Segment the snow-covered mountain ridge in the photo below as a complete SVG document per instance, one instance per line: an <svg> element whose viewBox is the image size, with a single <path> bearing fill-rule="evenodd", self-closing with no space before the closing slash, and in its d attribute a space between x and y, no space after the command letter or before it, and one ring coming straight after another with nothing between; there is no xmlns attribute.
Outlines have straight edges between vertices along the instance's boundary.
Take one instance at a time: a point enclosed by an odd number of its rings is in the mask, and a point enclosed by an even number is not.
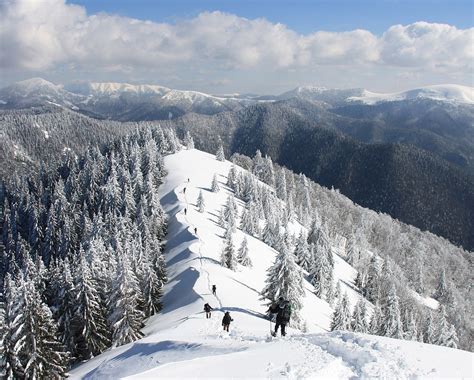
<svg viewBox="0 0 474 380"><path fill-rule="evenodd" d="M64 85L57 85L41 78L34 78L22 81L0 89L0 97L3 105L13 105L14 97L27 97L54 93L63 97L109 97L116 98L123 94L138 96L154 96L171 101L182 101L193 102L211 99L220 103L233 102L254 103L264 99L268 101L298 97L314 101L321 101L333 104L344 102L359 102L370 105L385 102L420 99L429 99L448 102L474 104L474 87L450 84L427 86L394 93L377 93L361 88L335 89L315 86L301 86L279 95L257 96L221 95L213 95L197 91L178 90L158 85L109 82L75 82Z"/></svg>
<svg viewBox="0 0 474 380"><path fill-rule="evenodd" d="M218 214L231 192L225 185L231 163L218 161L211 155L195 150L186 150L164 158L168 174L160 190L161 202L169 216L166 256L169 281L165 287L163 300L164 308L160 314L151 318L144 330L146 337L138 341L106 352L71 371L72 378L100 379L173 377L178 378L200 377L319 378L390 378L443 377L472 378L472 354L468 352L418 343L347 332L327 333L333 310L327 302L315 296L313 286L304 281L305 297L302 312L308 334L291 328L288 338L268 340L269 321L263 318L266 307L259 294L264 286L266 272L275 258L276 252L261 241L238 230L233 236L237 247L246 236L253 265L232 271L219 264L224 230L218 226ZM342 292L347 292L352 306L361 297L354 285L356 271L339 256L335 255L334 279L341 282ZM224 310L230 311L234 319L229 335L221 331L220 321ZM210 321L205 319L201 309L206 301L216 309ZM197 212L196 201L201 190L204 195L205 213ZM211 192L209 188L215 173L221 188L219 192ZM295 222L289 226L293 233L298 233L302 226ZM213 297L210 286L217 283L217 294ZM244 203L238 201L239 215Z"/></svg>
<svg viewBox="0 0 474 380"><path fill-rule="evenodd" d="M448 102L454 102L470 104L474 104L474 88L467 86L448 84L444 85L438 85L428 86L411 90L393 93L376 93L365 90L363 90L361 96L352 96L347 99L349 101L361 102L365 104L371 105L383 102L388 102L419 99L429 99Z"/></svg>

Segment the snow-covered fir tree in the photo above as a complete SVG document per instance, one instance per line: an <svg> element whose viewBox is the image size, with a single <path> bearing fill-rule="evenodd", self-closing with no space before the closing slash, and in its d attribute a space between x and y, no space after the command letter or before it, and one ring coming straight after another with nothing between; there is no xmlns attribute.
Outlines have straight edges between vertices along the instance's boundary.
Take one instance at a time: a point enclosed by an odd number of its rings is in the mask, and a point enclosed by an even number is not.
<svg viewBox="0 0 474 380"><path fill-rule="evenodd" d="M7 338L6 340L8 329L6 323L6 316L4 299L3 294L0 293L0 378L5 379L7 371L6 370L6 346Z"/></svg>
<svg viewBox="0 0 474 380"><path fill-rule="evenodd" d="M406 316L407 322L407 326L404 333L404 339L406 340L410 340L414 341L418 340L418 329L416 320L415 316L413 312L411 312Z"/></svg>
<svg viewBox="0 0 474 380"><path fill-rule="evenodd" d="M370 260L367 272L364 283L365 283L364 287L362 290L363 295L371 302L375 302L379 297L379 283L380 285L379 278L379 266L376 258L374 254Z"/></svg>
<svg viewBox="0 0 474 380"><path fill-rule="evenodd" d="M10 299L6 302L19 304L10 328L13 330L11 336L15 343L13 347L17 362L13 371L15 377L21 376L21 378L34 379L46 378L59 379L66 377L68 362L68 355L63 346L57 338L57 328L50 310L42 300L41 296L35 286L32 278L23 275L17 280L18 291L16 295L18 299L14 300Z"/></svg>
<svg viewBox="0 0 474 380"><path fill-rule="evenodd" d="M298 319L298 313L302 306L302 297L304 296L303 279L301 270L294 260L294 256L289 250L284 243L281 245L281 249L276 255L274 263L268 270L264 288L261 293L262 299L269 300L269 304L273 303L281 297L289 301L295 314L295 318Z"/></svg>
<svg viewBox="0 0 474 380"><path fill-rule="evenodd" d="M238 263L242 265L247 267L251 267L252 266L252 262L249 256L248 242L246 237L244 237L237 253L237 255L236 259Z"/></svg>
<svg viewBox="0 0 474 380"><path fill-rule="evenodd" d="M301 266L303 270L309 271L312 267L313 263L312 252L307 242L307 239L302 229L297 239L294 253L296 257L297 264Z"/></svg>
<svg viewBox="0 0 474 380"><path fill-rule="evenodd" d="M446 311L445 306L441 304L438 309L435 320L435 326L434 343L442 346L446 346L450 330L450 326L446 318Z"/></svg>
<svg viewBox="0 0 474 380"><path fill-rule="evenodd" d="M191 135L189 131L186 131L184 138L184 145L185 145L187 149L194 149L194 141L192 136Z"/></svg>
<svg viewBox="0 0 474 380"><path fill-rule="evenodd" d="M222 144L220 144L217 150L216 155L216 159L219 161L225 161L225 157L224 150Z"/></svg>
<svg viewBox="0 0 474 380"><path fill-rule="evenodd" d="M286 201L288 196L287 193L285 171L282 167L277 174L275 181L275 188L276 194L278 198L284 201Z"/></svg>
<svg viewBox="0 0 474 380"><path fill-rule="evenodd" d="M440 273L439 276L438 284L434 296L436 299L441 300L446 296L447 292L447 287L448 289L446 278L446 273L444 268L442 268Z"/></svg>
<svg viewBox="0 0 474 380"><path fill-rule="evenodd" d="M435 333L435 329L432 312L430 311L429 310L425 323L424 322L423 337L423 342L431 344L434 344L436 339Z"/></svg>
<svg viewBox="0 0 474 380"><path fill-rule="evenodd" d="M233 164L230 169L228 174L227 179L226 185L230 187L228 188L235 189L235 185L237 178L237 171L235 166Z"/></svg>
<svg viewBox="0 0 474 380"><path fill-rule="evenodd" d="M222 250L221 255L221 264L225 267L231 270L236 270L237 260L234 245L232 237L232 230L229 228L227 231L226 236Z"/></svg>
<svg viewBox="0 0 474 380"><path fill-rule="evenodd" d="M399 339L403 339L403 331L400 313L399 303L399 299L397 295L396 289L394 285L392 285L387 300L387 304L385 308L384 307L385 312L383 324L383 334L386 336Z"/></svg>
<svg viewBox="0 0 474 380"><path fill-rule="evenodd" d="M349 301L346 292L342 297L338 302L332 317L331 327L331 331L338 330L351 330L351 315Z"/></svg>
<svg viewBox="0 0 474 380"><path fill-rule="evenodd" d="M99 284L92 274L85 257L82 254L76 265L76 275L74 280L75 298L74 323L77 335L75 339L78 358L87 359L97 355L106 350L110 345L110 338L109 327L107 324L107 315L105 306L100 298L100 294L98 288Z"/></svg>
<svg viewBox="0 0 474 380"><path fill-rule="evenodd" d="M369 329L368 322L367 324L366 307L364 299L359 299L354 308L352 316L351 326L351 330L356 332L367 333Z"/></svg>
<svg viewBox="0 0 474 380"><path fill-rule="evenodd" d="M377 335L381 335L383 332L383 323L384 323L382 314L381 309L378 303L376 303L373 309L372 315L370 321L369 328L369 332L372 334Z"/></svg>
<svg viewBox="0 0 474 380"><path fill-rule="evenodd" d="M211 188L212 192L218 192L220 189L219 183L217 179L217 175L215 174L214 174L211 185Z"/></svg>
<svg viewBox="0 0 474 380"><path fill-rule="evenodd" d="M201 189L200 191L197 200L196 205L200 213L204 213L205 209L205 204L204 197Z"/></svg>
<svg viewBox="0 0 474 380"><path fill-rule="evenodd" d="M143 336L140 330L143 326L143 313L139 308L141 301L140 288L136 276L133 272L128 257L119 249L119 264L117 270L117 277L113 284L111 299L108 306L110 311L109 322L113 329L112 340L112 346L114 347L129 343Z"/></svg>
<svg viewBox="0 0 474 380"><path fill-rule="evenodd" d="M445 346L456 349L458 348L458 341L459 341L455 327L453 324L450 324L450 326L447 335L446 334Z"/></svg>

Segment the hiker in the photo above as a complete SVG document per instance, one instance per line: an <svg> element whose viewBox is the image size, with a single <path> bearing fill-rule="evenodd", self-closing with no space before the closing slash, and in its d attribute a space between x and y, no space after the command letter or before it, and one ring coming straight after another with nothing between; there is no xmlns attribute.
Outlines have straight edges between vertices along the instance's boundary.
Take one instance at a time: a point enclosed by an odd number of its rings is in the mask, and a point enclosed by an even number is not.
<svg viewBox="0 0 474 380"><path fill-rule="evenodd" d="M194 231L195 235L197 235L197 229L195 226Z"/></svg>
<svg viewBox="0 0 474 380"><path fill-rule="evenodd" d="M231 317L229 312L227 311L226 311L222 320L222 325L225 331L229 332L230 321L231 322L234 320Z"/></svg>
<svg viewBox="0 0 474 380"><path fill-rule="evenodd" d="M186 187L184 187L183 192L184 195L186 191Z"/></svg>
<svg viewBox="0 0 474 380"><path fill-rule="evenodd" d="M184 213L186 217L187 214L187 208L184 208Z"/></svg>
<svg viewBox="0 0 474 380"><path fill-rule="evenodd" d="M276 336L279 327L281 326L281 335L284 336L286 335L286 326L290 320L291 314L291 304L286 299L285 301L283 297L279 297L278 303L271 305L267 312L274 314L276 314L276 322L274 331L271 335Z"/></svg>
<svg viewBox="0 0 474 380"><path fill-rule="evenodd" d="M190 178L188 178L187 180L188 184L190 182Z"/></svg>
<svg viewBox="0 0 474 380"><path fill-rule="evenodd" d="M204 310L206 314L206 319L212 318L211 317L211 312L213 309L207 302L204 306Z"/></svg>
<svg viewBox="0 0 474 380"><path fill-rule="evenodd" d="M216 285L212 285L212 293L215 297L216 295Z"/></svg>

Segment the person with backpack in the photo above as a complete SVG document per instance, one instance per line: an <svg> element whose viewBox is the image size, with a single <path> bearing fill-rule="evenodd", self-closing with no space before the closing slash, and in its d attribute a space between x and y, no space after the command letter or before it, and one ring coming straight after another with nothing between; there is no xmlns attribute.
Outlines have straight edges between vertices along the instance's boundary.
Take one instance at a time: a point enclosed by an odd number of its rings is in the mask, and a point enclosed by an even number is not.
<svg viewBox="0 0 474 380"><path fill-rule="evenodd" d="M212 293L215 297L216 295L216 285L212 285Z"/></svg>
<svg viewBox="0 0 474 380"><path fill-rule="evenodd" d="M276 322L274 332L272 332L272 336L276 336L279 328L281 327L281 335L284 336L286 335L286 326L289 322L291 315L291 304L286 299L285 301L283 297L279 297L278 303L271 305L268 311L269 313L276 314Z"/></svg>
<svg viewBox="0 0 474 380"><path fill-rule="evenodd" d="M213 309L207 302L204 306L204 310L206 314L206 319L212 318L211 317L211 312Z"/></svg>
<svg viewBox="0 0 474 380"><path fill-rule="evenodd" d="M233 320L231 317L229 312L227 311L226 311L222 320L222 324L224 331L225 331L229 332L229 328L230 324Z"/></svg>

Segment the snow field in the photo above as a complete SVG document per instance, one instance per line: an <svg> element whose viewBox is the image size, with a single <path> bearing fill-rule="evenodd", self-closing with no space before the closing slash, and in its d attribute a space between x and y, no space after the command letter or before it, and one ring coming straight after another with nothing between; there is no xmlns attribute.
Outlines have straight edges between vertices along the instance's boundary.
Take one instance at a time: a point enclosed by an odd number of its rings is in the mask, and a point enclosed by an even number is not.
<svg viewBox="0 0 474 380"><path fill-rule="evenodd" d="M472 378L473 354L464 351L412 342L347 332L328 332L333 309L312 293L312 286L305 281L306 296L301 314L306 321L308 333L289 328L287 338L269 338L270 323L264 316L267 307L258 294L264 287L267 269L272 265L276 252L261 241L238 231L233 236L236 251L243 238L247 237L250 257L254 266L250 268L239 266L235 272L221 266L220 260L224 231L217 223L219 213L230 192L225 185L231 163L217 161L212 155L192 149L182 151L166 157L165 162L168 173L160 190L161 203L169 216L169 227L165 251L169 282L165 285L162 312L150 318L144 330L145 338L135 342L106 352L71 371L71 379L87 379L226 378L342 378L372 378L399 379L452 377L457 378ZM341 281L342 292L347 291L352 308L360 296L352 284L357 272L336 254L334 279ZM224 311L229 311L233 319L229 333L222 331L221 321ZM200 191L204 194L205 213L197 212L196 200ZM210 189L213 175L217 174L221 190L214 194ZM206 319L202 307L207 301L214 309L211 319ZM211 288L214 283L218 287L216 296L212 295ZM295 224L291 227L298 233L301 226ZM243 203L236 199L240 214Z"/></svg>

